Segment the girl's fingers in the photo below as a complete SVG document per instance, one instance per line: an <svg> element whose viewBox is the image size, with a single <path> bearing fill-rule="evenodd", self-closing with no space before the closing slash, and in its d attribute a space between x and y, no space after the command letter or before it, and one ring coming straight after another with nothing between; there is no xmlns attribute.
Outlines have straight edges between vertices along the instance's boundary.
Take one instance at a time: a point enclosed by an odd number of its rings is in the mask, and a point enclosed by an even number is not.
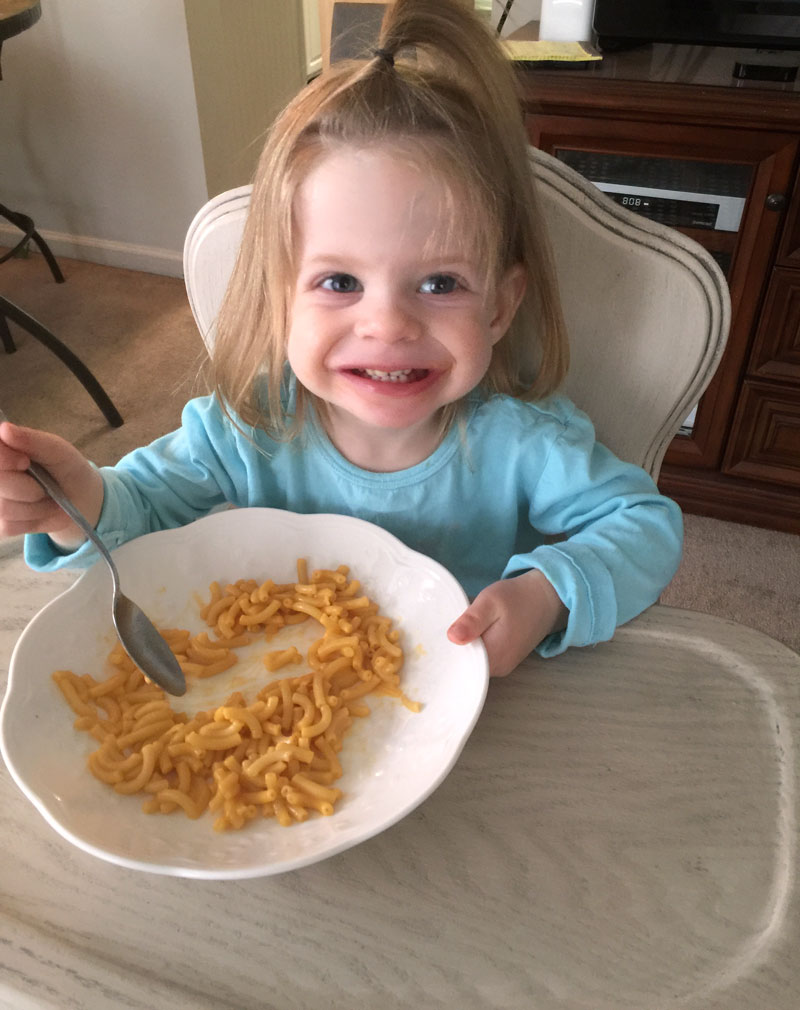
<svg viewBox="0 0 800 1010"><path fill-rule="evenodd" d="M61 466L78 452L70 444L60 437L51 433L24 427L8 422L3 422L0 426L0 438L7 448L18 454L19 462L15 468L25 469L32 458L48 468Z"/></svg>
<svg viewBox="0 0 800 1010"><path fill-rule="evenodd" d="M30 460L27 454L11 447L3 441L0 441L0 471L24 471L29 464Z"/></svg>
<svg viewBox="0 0 800 1010"><path fill-rule="evenodd" d="M503 627L502 622L497 622L488 628L483 636L483 640L489 661L490 677L503 677L512 672L529 649L519 650L519 643L511 638L508 633L509 629Z"/></svg>
<svg viewBox="0 0 800 1010"><path fill-rule="evenodd" d="M23 521L28 518L34 521L64 514L52 499L46 496L33 502L15 500L7 498L0 499L0 520L7 521Z"/></svg>
<svg viewBox="0 0 800 1010"><path fill-rule="evenodd" d="M475 639L481 633L475 631L475 623L470 613L468 609L447 629L447 636L450 641L459 645L467 644Z"/></svg>
<svg viewBox="0 0 800 1010"><path fill-rule="evenodd" d="M67 441L53 434L19 426L9 422L1 422L0 427L0 536L14 536L25 533L46 533L59 537L57 542L65 544L74 537L78 543L83 539L71 519L49 497L34 478L24 472L32 460L42 465L62 487L65 493L92 522L96 522L103 500L102 480L78 450Z"/></svg>
<svg viewBox="0 0 800 1010"><path fill-rule="evenodd" d="M56 504L49 497L45 496L35 501L14 500L6 497L0 498L0 536L14 536L27 533L44 532L48 533L62 528L69 522L68 518Z"/></svg>
<svg viewBox="0 0 800 1010"><path fill-rule="evenodd" d="M38 502L44 499L49 499L40 484L32 477L22 471L6 471L0 473L0 500L7 500L14 503L29 503Z"/></svg>
<svg viewBox="0 0 800 1010"><path fill-rule="evenodd" d="M484 601L479 596L450 627L447 632L449 640L459 645L467 644L477 639L483 635L495 620L493 609Z"/></svg>
<svg viewBox="0 0 800 1010"><path fill-rule="evenodd" d="M27 433L32 429L25 429L20 426L8 421L5 421L0 424L0 439L8 447L18 452L25 451L22 446L28 442Z"/></svg>
<svg viewBox="0 0 800 1010"><path fill-rule="evenodd" d="M12 537L38 533L42 533L49 534L54 531L54 526L52 514L48 512L47 517L35 520L0 520L0 536L5 537Z"/></svg>

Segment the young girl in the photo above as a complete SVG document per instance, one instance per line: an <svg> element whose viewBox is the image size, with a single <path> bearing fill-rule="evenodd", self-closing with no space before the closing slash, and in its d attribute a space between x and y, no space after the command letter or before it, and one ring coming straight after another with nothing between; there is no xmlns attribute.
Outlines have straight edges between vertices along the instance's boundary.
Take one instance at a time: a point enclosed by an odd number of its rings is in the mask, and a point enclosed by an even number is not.
<svg viewBox="0 0 800 1010"><path fill-rule="evenodd" d="M543 656L608 639L617 627L655 601L678 567L682 532L680 513L641 469L620 461L596 441L590 421L556 390L567 368L566 343L546 241L537 210L513 73L498 44L461 0L395 0L384 19L378 48L364 60L336 64L295 98L276 121L258 166L243 243L216 327L212 357L214 395L187 404L180 429L123 458L115 467L98 470L56 435L0 425L0 533L26 533L26 560L37 569L85 565L95 558L72 524L23 471L32 459L46 466L111 547L148 532L185 524L223 503L356 515L379 525L451 569L473 601L447 632L456 644L484 638L492 675L506 675L535 647Z"/></svg>

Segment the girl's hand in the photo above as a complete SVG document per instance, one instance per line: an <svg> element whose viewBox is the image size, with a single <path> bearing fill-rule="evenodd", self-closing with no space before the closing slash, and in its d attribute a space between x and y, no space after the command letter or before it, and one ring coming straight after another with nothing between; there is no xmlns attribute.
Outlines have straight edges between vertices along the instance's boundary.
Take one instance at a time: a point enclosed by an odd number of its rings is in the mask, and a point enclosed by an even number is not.
<svg viewBox="0 0 800 1010"><path fill-rule="evenodd" d="M44 491L35 479L24 472L31 461L37 462L47 469L60 485L65 493L93 525L98 521L103 501L102 478L77 449L68 442L56 435L3 422L0 426L0 536L14 536L27 533L47 532L60 547L75 548L85 539L83 534L56 503Z"/></svg>
<svg viewBox="0 0 800 1010"><path fill-rule="evenodd" d="M548 635L566 626L568 612L550 583L539 570L531 570L520 575L493 583L480 592L470 606L448 629L448 638L456 644L467 644L482 636L488 655L490 676L506 676Z"/></svg>

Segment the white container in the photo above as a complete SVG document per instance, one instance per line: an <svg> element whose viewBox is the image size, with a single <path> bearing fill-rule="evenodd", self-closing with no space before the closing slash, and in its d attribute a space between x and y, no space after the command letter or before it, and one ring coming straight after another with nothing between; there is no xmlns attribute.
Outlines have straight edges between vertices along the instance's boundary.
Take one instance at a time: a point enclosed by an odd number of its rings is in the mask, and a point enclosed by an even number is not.
<svg viewBox="0 0 800 1010"><path fill-rule="evenodd" d="M592 18L595 0L542 0L540 19L539 38L543 40L584 42L591 40L592 30Z"/></svg>

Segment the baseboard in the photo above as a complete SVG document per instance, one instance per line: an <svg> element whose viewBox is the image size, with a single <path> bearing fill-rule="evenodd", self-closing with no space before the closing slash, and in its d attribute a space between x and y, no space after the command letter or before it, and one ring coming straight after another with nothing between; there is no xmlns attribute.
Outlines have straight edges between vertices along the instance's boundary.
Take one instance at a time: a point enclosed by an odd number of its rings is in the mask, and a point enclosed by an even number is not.
<svg viewBox="0 0 800 1010"><path fill-rule="evenodd" d="M56 257L70 258L109 266L174 277L183 277L182 252L86 236L76 236L48 230L38 230L41 236L49 246ZM0 223L0 245L9 247L19 242L20 232L15 227ZM38 252L36 245L32 240L28 245L31 251Z"/></svg>

